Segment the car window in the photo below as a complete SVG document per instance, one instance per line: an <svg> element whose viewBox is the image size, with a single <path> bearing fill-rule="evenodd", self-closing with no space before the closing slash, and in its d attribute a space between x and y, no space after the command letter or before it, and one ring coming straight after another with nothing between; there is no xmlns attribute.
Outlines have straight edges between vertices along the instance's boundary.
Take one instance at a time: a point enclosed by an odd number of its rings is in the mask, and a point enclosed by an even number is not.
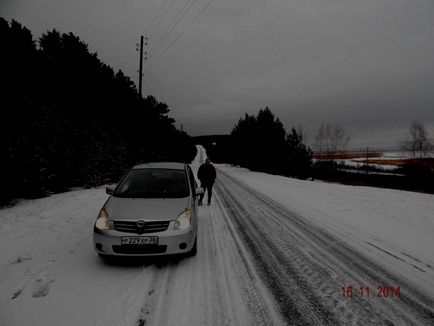
<svg viewBox="0 0 434 326"><path fill-rule="evenodd" d="M113 195L116 197L131 198L179 198L186 197L190 194L185 172L184 170L165 169L134 169L129 172L116 189Z"/></svg>

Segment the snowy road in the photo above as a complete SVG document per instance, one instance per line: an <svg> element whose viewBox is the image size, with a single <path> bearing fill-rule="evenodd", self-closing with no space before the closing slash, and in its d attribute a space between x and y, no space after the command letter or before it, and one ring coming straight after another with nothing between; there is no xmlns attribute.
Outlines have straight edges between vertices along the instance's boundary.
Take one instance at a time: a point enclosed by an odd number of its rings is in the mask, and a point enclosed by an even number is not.
<svg viewBox="0 0 434 326"><path fill-rule="evenodd" d="M0 210L0 325L256 325L349 325L427 325L434 324L434 261L433 248L434 222L431 216L434 206L433 196L380 189L341 186L296 180L256 173L241 169L219 165L213 205L202 207L199 214L198 255L190 258L127 259L108 265L102 262L92 249L92 227L95 216L107 197L103 188L74 191L37 200L20 202L16 207ZM377 286L400 287L401 297L377 297ZM353 286L354 296L350 298L343 296L342 287ZM201 148L192 168L197 169L205 154Z"/></svg>
<svg viewBox="0 0 434 326"><path fill-rule="evenodd" d="M434 322L434 314L433 297L420 291L409 279L397 276L393 272L368 257L358 250L329 233L324 229L308 221L297 213L266 197L220 171L220 181L217 185L220 201L228 223L233 223L254 262L256 268L278 304L283 318L288 324L307 325L324 325L351 324L368 325L415 324L426 325ZM398 298L384 298L355 296L350 300L342 295L341 288L349 284L367 286L374 290L379 285L388 285L405 289L405 294Z"/></svg>

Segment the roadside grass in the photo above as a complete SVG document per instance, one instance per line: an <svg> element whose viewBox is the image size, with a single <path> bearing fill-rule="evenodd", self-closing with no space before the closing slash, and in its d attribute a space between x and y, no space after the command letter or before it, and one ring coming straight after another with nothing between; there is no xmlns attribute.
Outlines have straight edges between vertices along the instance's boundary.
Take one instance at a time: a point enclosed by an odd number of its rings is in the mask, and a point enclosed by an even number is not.
<svg viewBox="0 0 434 326"><path fill-rule="evenodd" d="M380 152L367 153L359 152L350 152L326 156L315 155L316 159L312 168L312 178L328 182L351 185L370 186L428 193L434 193L434 157L413 159L409 158L404 155L390 158ZM348 163L350 162L358 163L357 167ZM395 168L387 168L385 167L395 166Z"/></svg>

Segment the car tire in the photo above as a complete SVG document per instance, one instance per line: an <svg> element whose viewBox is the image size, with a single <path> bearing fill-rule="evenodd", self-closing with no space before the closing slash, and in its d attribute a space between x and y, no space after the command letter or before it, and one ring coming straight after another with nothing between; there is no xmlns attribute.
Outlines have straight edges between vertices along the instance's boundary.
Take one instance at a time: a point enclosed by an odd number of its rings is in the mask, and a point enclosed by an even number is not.
<svg viewBox="0 0 434 326"><path fill-rule="evenodd" d="M197 234L195 240L195 241L193 246L191 250L186 254L187 257L191 257L196 256L197 252Z"/></svg>

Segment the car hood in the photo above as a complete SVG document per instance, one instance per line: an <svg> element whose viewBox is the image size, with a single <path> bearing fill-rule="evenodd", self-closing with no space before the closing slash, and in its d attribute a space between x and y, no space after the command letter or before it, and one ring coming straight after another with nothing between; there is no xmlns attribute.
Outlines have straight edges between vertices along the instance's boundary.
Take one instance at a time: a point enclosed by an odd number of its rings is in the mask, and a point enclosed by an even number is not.
<svg viewBox="0 0 434 326"><path fill-rule="evenodd" d="M111 219L116 220L128 219L139 220L176 220L177 216L188 207L189 201L189 197L181 198L168 198L164 199L160 198L120 198L112 196L105 205L105 209Z"/></svg>

